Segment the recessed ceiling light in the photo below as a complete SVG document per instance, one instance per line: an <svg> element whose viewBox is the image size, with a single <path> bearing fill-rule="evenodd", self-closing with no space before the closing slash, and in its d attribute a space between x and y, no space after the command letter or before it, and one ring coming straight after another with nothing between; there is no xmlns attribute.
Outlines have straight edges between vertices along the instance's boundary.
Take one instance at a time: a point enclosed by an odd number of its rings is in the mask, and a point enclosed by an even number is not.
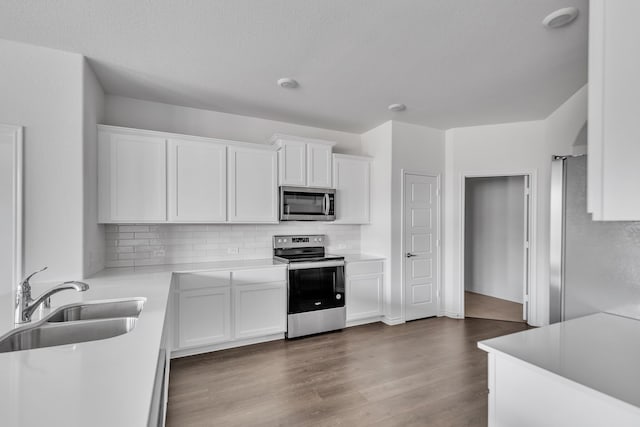
<svg viewBox="0 0 640 427"><path fill-rule="evenodd" d="M406 109L406 105L404 104L392 104L387 107L389 111L398 112L403 111Z"/></svg>
<svg viewBox="0 0 640 427"><path fill-rule="evenodd" d="M278 85L283 88L289 89L293 89L298 87L299 85L297 81L291 78L282 78L277 81Z"/></svg>
<svg viewBox="0 0 640 427"><path fill-rule="evenodd" d="M545 27L552 28L558 28L569 24L575 20L579 14L579 10L575 7L567 7L555 11L550 14L544 18L542 22Z"/></svg>

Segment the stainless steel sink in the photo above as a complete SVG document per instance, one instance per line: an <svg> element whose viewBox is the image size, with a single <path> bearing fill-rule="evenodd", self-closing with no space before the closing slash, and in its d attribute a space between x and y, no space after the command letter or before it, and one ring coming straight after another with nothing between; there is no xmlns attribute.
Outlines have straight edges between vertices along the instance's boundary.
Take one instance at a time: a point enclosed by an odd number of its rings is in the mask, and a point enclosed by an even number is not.
<svg viewBox="0 0 640 427"><path fill-rule="evenodd" d="M134 299L99 302L90 302L65 306L55 311L46 318L46 322L63 322L102 319L121 317L138 317L144 305L145 299L141 298Z"/></svg>
<svg viewBox="0 0 640 427"><path fill-rule="evenodd" d="M66 305L55 310L38 322L20 327L0 337L0 353L34 349L85 342L94 341L110 338L125 334L134 329L145 302L146 298L131 298L133 299L111 300L88 302Z"/></svg>
<svg viewBox="0 0 640 427"><path fill-rule="evenodd" d="M41 322L36 325L17 329L5 336L0 342L0 353L49 347L84 342L100 340L115 337L129 332L136 327L137 317L122 317L116 318L57 323Z"/></svg>

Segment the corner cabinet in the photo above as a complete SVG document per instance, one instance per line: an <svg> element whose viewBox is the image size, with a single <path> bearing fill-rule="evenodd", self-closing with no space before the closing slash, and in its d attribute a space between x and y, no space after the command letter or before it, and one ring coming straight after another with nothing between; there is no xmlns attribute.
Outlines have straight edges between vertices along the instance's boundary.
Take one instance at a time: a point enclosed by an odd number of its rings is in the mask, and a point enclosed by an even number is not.
<svg viewBox="0 0 640 427"><path fill-rule="evenodd" d="M637 54L637 41L640 35L637 19L640 14L640 3L636 0L591 0L589 12L589 43L588 184L588 211L592 213L594 220L640 220L640 169L638 165L640 158L640 127L637 122L640 111L640 79L640 60Z"/></svg>
<svg viewBox="0 0 640 427"><path fill-rule="evenodd" d="M288 135L276 134L271 139L271 143L278 147L279 172L279 185L326 188L332 188L332 148L335 142L299 137Z"/></svg>
<svg viewBox="0 0 640 427"><path fill-rule="evenodd" d="M368 224L370 220L370 178L371 158L365 157L337 154L333 154L333 181L336 191L336 219L335 224Z"/></svg>
<svg viewBox="0 0 640 427"><path fill-rule="evenodd" d="M122 132L118 133L99 131L98 142L99 222L163 222L167 220L166 138Z"/></svg>
<svg viewBox="0 0 640 427"><path fill-rule="evenodd" d="M240 147L229 147L228 151L229 159L228 167L229 181L228 193L229 207L229 222L244 223L278 223L277 173L278 169L277 158L277 153L273 151Z"/></svg>

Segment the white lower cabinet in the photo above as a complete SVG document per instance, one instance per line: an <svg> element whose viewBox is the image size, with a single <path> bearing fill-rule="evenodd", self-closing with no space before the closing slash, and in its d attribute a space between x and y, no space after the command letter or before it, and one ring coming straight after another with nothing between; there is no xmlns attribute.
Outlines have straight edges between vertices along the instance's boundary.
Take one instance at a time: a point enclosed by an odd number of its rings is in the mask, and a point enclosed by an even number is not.
<svg viewBox="0 0 640 427"><path fill-rule="evenodd" d="M234 271L219 271L177 274L175 285L176 310L174 330L177 336L174 341L173 356L190 355L225 348L239 346L284 336L286 329L286 283L287 271L285 267L268 269L253 269Z"/></svg>
<svg viewBox="0 0 640 427"><path fill-rule="evenodd" d="M347 322L367 323L368 319L373 322L379 320L383 313L383 294L384 272L384 265L383 261L366 261L364 262L357 262L347 263L346 268L346 300Z"/></svg>
<svg viewBox="0 0 640 427"><path fill-rule="evenodd" d="M235 338L250 338L286 332L286 283L274 283L272 284L242 285L233 288L234 308Z"/></svg>
<svg viewBox="0 0 640 427"><path fill-rule="evenodd" d="M231 336L230 330L231 317L230 312L231 288L226 286L221 288L209 288L181 291L178 298L178 343L180 348L184 348L214 344L230 340Z"/></svg>

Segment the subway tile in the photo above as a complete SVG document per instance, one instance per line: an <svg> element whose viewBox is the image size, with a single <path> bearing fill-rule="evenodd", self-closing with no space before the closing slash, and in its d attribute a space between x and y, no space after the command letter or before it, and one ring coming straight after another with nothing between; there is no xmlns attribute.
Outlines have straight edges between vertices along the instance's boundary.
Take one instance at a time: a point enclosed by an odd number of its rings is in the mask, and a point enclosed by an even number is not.
<svg viewBox="0 0 640 427"><path fill-rule="evenodd" d="M134 261L132 260L119 260L115 261L108 261L105 263L107 267L130 267L134 266Z"/></svg>
<svg viewBox="0 0 640 427"><path fill-rule="evenodd" d="M120 225L118 230L122 233L123 232L148 232L149 230L149 226L145 225Z"/></svg>

